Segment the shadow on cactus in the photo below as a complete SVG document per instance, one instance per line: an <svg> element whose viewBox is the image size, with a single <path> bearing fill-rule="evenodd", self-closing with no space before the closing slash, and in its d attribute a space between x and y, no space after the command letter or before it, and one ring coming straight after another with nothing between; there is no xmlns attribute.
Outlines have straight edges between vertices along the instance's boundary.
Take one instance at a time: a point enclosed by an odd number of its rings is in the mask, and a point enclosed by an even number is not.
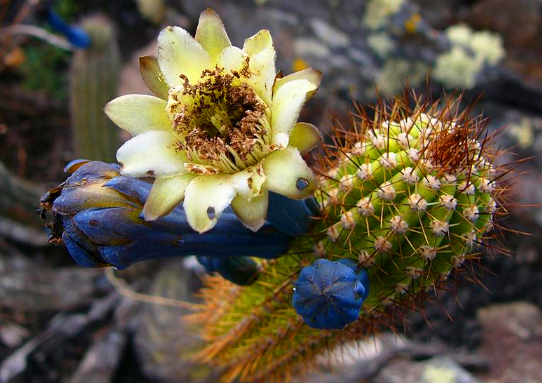
<svg viewBox="0 0 542 383"><path fill-rule="evenodd" d="M503 205L509 168L496 165L495 160L500 153L490 147L492 138L487 136L485 119L468 117L469 110L459 111L459 99L442 104L424 102L411 93L390 103L381 102L369 113L360 107L352 115L351 127L345 128L335 123L331 144L327 145L319 156L319 188L315 195L320 207L320 214L314 218L312 229L307 235L295 239L287 254L280 258L263 262L259 280L250 286L240 287L215 276L208 277L202 294L203 302L186 321L200 327L201 336L209 343L196 357L200 360L224 368L223 381L263 381L287 379L315 364L315 357L343 343L362 339L394 325L406 311L422 309L422 302L441 289L456 289L457 274L473 268L482 255L500 250L496 244L499 234L499 218L507 213Z"/></svg>

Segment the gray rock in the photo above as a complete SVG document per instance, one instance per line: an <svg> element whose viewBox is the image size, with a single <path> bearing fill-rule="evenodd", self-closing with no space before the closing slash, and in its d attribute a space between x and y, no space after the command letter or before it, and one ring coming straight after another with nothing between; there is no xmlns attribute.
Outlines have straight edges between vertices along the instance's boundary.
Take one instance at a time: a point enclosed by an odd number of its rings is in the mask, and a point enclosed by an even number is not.
<svg viewBox="0 0 542 383"><path fill-rule="evenodd" d="M479 310L478 317L482 325L482 344L478 353L489 360L491 367L487 374L480 375L481 378L492 383L506 383L510 382L527 383L540 382L542 375L542 311L537 307L529 303L521 302L495 305Z"/></svg>
<svg viewBox="0 0 542 383"><path fill-rule="evenodd" d="M316 39L312 38L296 38L293 44L294 50L297 55L305 57L309 57L324 58L329 57L330 53L331 53L327 46Z"/></svg>
<svg viewBox="0 0 542 383"><path fill-rule="evenodd" d="M397 361L391 364L382 371L375 379L371 380L371 383L480 383L480 381L449 357L445 356L440 356L421 363L402 360Z"/></svg>
<svg viewBox="0 0 542 383"><path fill-rule="evenodd" d="M347 47L350 43L350 38L346 34L323 20L319 19L314 19L309 22L316 36L321 40L327 44L333 47Z"/></svg>

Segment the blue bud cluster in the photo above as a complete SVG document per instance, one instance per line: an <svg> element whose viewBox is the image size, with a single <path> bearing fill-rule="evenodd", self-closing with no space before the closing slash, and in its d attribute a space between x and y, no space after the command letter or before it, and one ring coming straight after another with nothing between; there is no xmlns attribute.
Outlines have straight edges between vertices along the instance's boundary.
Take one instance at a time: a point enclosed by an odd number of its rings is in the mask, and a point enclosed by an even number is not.
<svg viewBox="0 0 542 383"><path fill-rule="evenodd" d="M139 261L186 255L199 255L207 257L225 258L218 263L230 262L229 268L238 267L246 272L248 261L235 261L236 257L253 256L263 258L275 258L284 254L288 249L292 236L283 233L267 222L256 234L245 227L238 219L231 209L226 209L216 227L203 235L194 232L188 223L184 210L181 205L166 216L151 222L143 220L142 210L152 185L142 180L120 175L120 168L116 165L95 161L75 161L67 166L67 170L74 172L59 188L55 188L57 195L51 202L51 209L54 216L53 220L60 229L55 235L65 243L73 259L80 265L86 267L114 266L119 269L123 269Z"/></svg>
<svg viewBox="0 0 542 383"><path fill-rule="evenodd" d="M306 324L313 328L324 329L341 329L358 318L361 307L369 292L369 287L367 271L363 269L356 272L356 263L346 258L337 262L324 259L319 259L309 266L303 268L295 285L292 302L296 312L302 316Z"/></svg>

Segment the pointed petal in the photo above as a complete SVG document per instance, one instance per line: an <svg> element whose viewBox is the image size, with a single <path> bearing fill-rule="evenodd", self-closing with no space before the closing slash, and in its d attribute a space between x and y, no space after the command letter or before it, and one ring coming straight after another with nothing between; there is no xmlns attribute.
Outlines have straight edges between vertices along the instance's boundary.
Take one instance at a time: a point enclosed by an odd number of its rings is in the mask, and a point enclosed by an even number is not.
<svg viewBox="0 0 542 383"><path fill-rule="evenodd" d="M282 86L291 81L303 79L309 81L314 87L314 91L308 93L308 97L311 97L316 91L321 82L322 73L320 71L310 68L309 68L296 72L284 77L276 79L275 83L273 87L273 92L276 93Z"/></svg>
<svg viewBox="0 0 542 383"><path fill-rule="evenodd" d="M285 145L285 135L289 135L300 114L301 109L307 98L307 94L315 90L315 85L307 80L299 79L290 81L279 88L273 98L272 113L272 132L273 136L272 140L272 144L276 144Z"/></svg>
<svg viewBox="0 0 542 383"><path fill-rule="evenodd" d="M268 194L266 190L262 195L249 200L239 195L234 198L231 204L234 211L241 222L250 229L255 232L261 228L265 222L268 208Z"/></svg>
<svg viewBox="0 0 542 383"><path fill-rule="evenodd" d="M186 188L195 176L196 175L190 173L172 177L160 177L156 179L154 183L148 198L144 206L143 212L144 216L147 221L153 221L171 212L177 205L181 203L184 198Z"/></svg>
<svg viewBox="0 0 542 383"><path fill-rule="evenodd" d="M248 83L252 85L266 103L270 104L274 79L276 74L275 63L275 57L276 55L271 35L268 30L262 30L253 36L245 40L243 48L243 52L247 54L251 57L250 64L251 71L256 74L249 79Z"/></svg>
<svg viewBox="0 0 542 383"><path fill-rule="evenodd" d="M260 97L269 105L271 105L273 83L276 75L275 64L275 58L276 54L274 48L268 48L257 54L250 56L250 69L253 74L246 82L253 87Z"/></svg>
<svg viewBox="0 0 542 383"><path fill-rule="evenodd" d="M188 186L185 193L184 207L188 222L193 229L200 233L206 232L215 226L221 214L224 210L232 201L236 194L234 187L231 184L228 176L219 175L211 176L198 176L192 180Z"/></svg>
<svg viewBox="0 0 542 383"><path fill-rule="evenodd" d="M202 46L185 30L179 27L167 27L160 32L158 39L158 60L160 68L169 86L172 87L183 84L183 80L179 77L182 73L187 76L191 83L196 83L199 79L202 71L206 68L213 68L212 59Z"/></svg>
<svg viewBox="0 0 542 383"><path fill-rule="evenodd" d="M307 165L296 148L290 147L271 153L264 161L263 166L266 177L264 188L290 198L297 199L305 198L314 193L317 185L315 175Z"/></svg>
<svg viewBox="0 0 542 383"><path fill-rule="evenodd" d="M290 135L289 141L289 145L297 148L301 154L308 153L312 149L323 142L323 138L321 132L313 125L308 123L300 122L294 126Z"/></svg>
<svg viewBox="0 0 542 383"><path fill-rule="evenodd" d="M243 52L250 55L259 53L264 50L269 48L273 48L273 43L271 33L267 30L261 30L251 37L246 39L245 40L243 48Z"/></svg>
<svg viewBox="0 0 542 383"><path fill-rule="evenodd" d="M122 165L122 174L134 177L150 176L154 175L159 176L166 176L179 175L186 172L184 164L187 160L186 155L182 152L177 152L174 148L175 138L171 132L157 131L150 131L132 138L125 143L117 152L117 159Z"/></svg>
<svg viewBox="0 0 542 383"><path fill-rule="evenodd" d="M111 101L106 105L104 110L107 116L117 125L131 134L136 135L153 130L167 131L171 131L171 123L165 110L167 103L163 100L153 96L143 95L126 95L117 98Z"/></svg>
<svg viewBox="0 0 542 383"><path fill-rule="evenodd" d="M153 56L143 56L139 58L140 67L140 71L142 78L146 84L149 89L158 97L164 100L168 100L168 95L169 87L167 83L159 66L157 58Z"/></svg>
<svg viewBox="0 0 542 383"><path fill-rule="evenodd" d="M217 13L211 9L208 9L201 13L195 37L196 41L198 41L214 60L216 60L224 48L231 46L231 43L225 29L222 21Z"/></svg>

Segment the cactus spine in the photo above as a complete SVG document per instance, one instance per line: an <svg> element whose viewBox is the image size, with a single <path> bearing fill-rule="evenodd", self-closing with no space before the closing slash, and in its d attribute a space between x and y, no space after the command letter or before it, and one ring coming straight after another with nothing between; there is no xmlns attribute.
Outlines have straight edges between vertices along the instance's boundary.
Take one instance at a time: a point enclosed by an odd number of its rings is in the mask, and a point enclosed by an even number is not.
<svg viewBox="0 0 542 383"><path fill-rule="evenodd" d="M500 172L492 166L493 155L485 140L477 141L484 123L478 119L470 119L466 113L453 112L453 104L440 107L420 103L411 111L404 100L397 100L389 109L380 104L372 121L364 113L348 132L337 128L334 141L320 161L320 188L316 195L321 207L321 216L317 217L311 235L296 239L289 253L276 260L264 262L259 280L251 286L236 286L215 276L210 277L203 293L204 303L197 307L198 312L187 318L189 322L202 325L201 334L210 344L198 354L200 359L226 368L222 380L263 381L288 379L294 372L307 368L314 362L314 356L332 349L335 345L369 336L382 328L393 327L398 315L408 309L416 309L427 292L440 288L454 271L459 271L463 263L478 257L470 252L488 239L487 233L493 226L493 216L498 213L498 201L503 191L495 182ZM341 330L319 330L308 327L292 307L293 286L301 269L321 257L333 260L352 259L368 271L370 292L362 307L359 318Z"/></svg>
<svg viewBox="0 0 542 383"><path fill-rule="evenodd" d="M70 77L70 90L73 143L76 157L83 158L110 161L115 161L115 154L120 142L117 129L104 114L103 107L110 100L116 96L117 87L120 69L120 56L115 32L112 23L102 16L92 16L83 21L83 29L88 32L92 40L91 46L87 49L78 50L74 53Z"/></svg>

